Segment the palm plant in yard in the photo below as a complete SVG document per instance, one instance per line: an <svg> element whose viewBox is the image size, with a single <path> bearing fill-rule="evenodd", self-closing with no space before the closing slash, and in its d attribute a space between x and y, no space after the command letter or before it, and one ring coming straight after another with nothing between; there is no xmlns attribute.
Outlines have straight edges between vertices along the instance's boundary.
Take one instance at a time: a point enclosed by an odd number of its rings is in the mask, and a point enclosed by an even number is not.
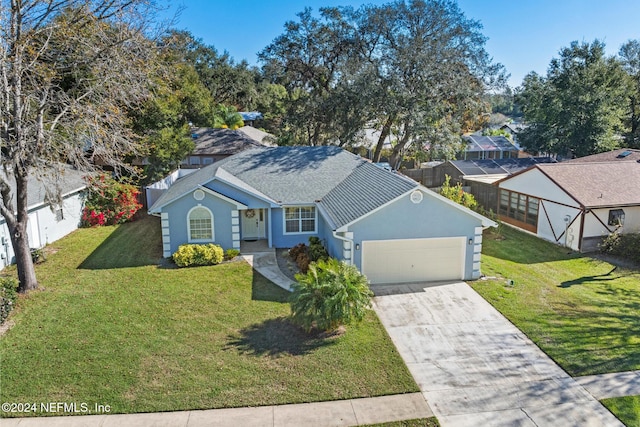
<svg viewBox="0 0 640 427"><path fill-rule="evenodd" d="M335 331L339 326L349 324L354 321L361 321L370 307L373 294L369 288L367 278L359 272L355 266L331 258L327 260L323 260L310 264L307 274L297 274L290 301L293 322L299 325L308 332L315 328L322 331Z"/></svg>

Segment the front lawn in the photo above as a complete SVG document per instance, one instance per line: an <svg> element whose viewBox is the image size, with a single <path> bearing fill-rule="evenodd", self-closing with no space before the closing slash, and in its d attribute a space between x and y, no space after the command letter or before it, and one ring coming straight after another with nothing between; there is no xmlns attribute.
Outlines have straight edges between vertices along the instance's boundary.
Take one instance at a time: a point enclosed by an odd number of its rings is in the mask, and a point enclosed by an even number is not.
<svg viewBox="0 0 640 427"><path fill-rule="evenodd" d="M640 427L640 396L629 396L619 398L605 399L602 401L603 405L609 409L613 413L628 427Z"/></svg>
<svg viewBox="0 0 640 427"><path fill-rule="evenodd" d="M616 267L610 264L566 249L505 226L500 237L493 231L486 232L483 242L482 269L486 276L496 276L494 280L477 280L471 286L501 312L572 376L578 376L640 369L640 272ZM507 279L513 280L513 285L507 284Z"/></svg>
<svg viewBox="0 0 640 427"><path fill-rule="evenodd" d="M109 405L112 413L129 413L265 405L354 398L419 391L415 383L375 314L371 311L361 325L348 327L346 335L327 339L310 338L288 323L287 293L256 273L243 261L208 267L177 269L165 262L158 265L161 248L159 219L145 216L139 221L120 226L80 230L48 247L48 260L36 268L42 289L21 297L10 319L16 324L0 340L0 402L70 402Z"/></svg>

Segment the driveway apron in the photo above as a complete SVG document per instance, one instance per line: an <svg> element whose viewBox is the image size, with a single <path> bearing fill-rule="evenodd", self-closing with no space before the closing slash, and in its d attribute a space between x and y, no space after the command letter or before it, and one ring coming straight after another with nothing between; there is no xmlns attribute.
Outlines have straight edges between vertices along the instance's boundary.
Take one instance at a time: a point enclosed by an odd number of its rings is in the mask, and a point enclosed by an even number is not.
<svg viewBox="0 0 640 427"><path fill-rule="evenodd" d="M411 284L375 286L374 308L435 414L443 427L508 426L566 427L575 426L622 426L621 422L565 372L520 331L464 282L436 284Z"/></svg>

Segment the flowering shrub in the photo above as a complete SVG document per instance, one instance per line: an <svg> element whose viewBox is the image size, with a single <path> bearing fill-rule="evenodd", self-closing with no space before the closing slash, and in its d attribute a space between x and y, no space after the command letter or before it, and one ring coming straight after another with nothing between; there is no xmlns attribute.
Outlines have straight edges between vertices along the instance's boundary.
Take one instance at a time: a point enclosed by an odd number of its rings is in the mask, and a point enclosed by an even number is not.
<svg viewBox="0 0 640 427"><path fill-rule="evenodd" d="M82 216L82 226L89 227L120 224L129 221L142 206L138 201L139 191L135 186L124 182L119 182L108 176L102 174L96 177L86 177L89 190Z"/></svg>
<svg viewBox="0 0 640 427"><path fill-rule="evenodd" d="M219 245L211 244L186 244L179 246L177 251L172 255L173 261L180 267L215 265L221 263L224 257L224 251Z"/></svg>

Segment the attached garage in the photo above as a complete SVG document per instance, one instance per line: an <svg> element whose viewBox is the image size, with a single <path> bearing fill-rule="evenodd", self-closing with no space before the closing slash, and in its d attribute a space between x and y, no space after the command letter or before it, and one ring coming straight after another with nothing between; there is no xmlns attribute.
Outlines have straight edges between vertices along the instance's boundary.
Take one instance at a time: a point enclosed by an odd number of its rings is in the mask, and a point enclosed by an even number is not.
<svg viewBox="0 0 640 427"><path fill-rule="evenodd" d="M395 283L429 281L457 280L463 279L465 275L464 271L467 243L467 237L448 237L446 238L406 239L388 240L370 240L362 242L362 270L372 284Z"/></svg>

